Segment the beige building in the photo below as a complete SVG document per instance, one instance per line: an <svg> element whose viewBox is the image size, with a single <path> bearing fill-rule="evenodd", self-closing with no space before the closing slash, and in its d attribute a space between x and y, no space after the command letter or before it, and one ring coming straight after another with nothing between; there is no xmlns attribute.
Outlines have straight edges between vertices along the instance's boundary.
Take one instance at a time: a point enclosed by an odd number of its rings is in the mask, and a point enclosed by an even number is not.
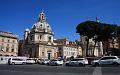
<svg viewBox="0 0 120 75"><path fill-rule="evenodd" d="M103 48L104 50L103 49L104 55L114 55L119 56L120 54L119 47L119 43L117 39L116 38L114 39L109 39L108 41L104 41L103 44Z"/></svg>
<svg viewBox="0 0 120 75"><path fill-rule="evenodd" d="M66 39L62 39L52 40L55 38L53 37L54 35L50 25L48 23L46 19L46 15L42 12L43 13L40 13L38 21L33 25L31 29L26 29L24 33L24 39L21 46L21 55L24 56L28 56L34 58L43 58L52 59L57 58L62 56L65 57L69 57L73 55L76 57L76 56L81 53L78 53L79 50L78 49L82 50L79 47L75 46L70 46L70 42ZM62 48L62 51L59 49ZM70 52L70 54L66 54L68 53ZM62 52L63 54L60 53ZM65 52L67 53L64 53Z"/></svg>
<svg viewBox="0 0 120 75"><path fill-rule="evenodd" d="M17 35L15 35L9 32L4 32L0 31L0 56L17 56L18 54L18 39Z"/></svg>
<svg viewBox="0 0 120 75"><path fill-rule="evenodd" d="M82 51L81 47L75 46L64 45L60 45L59 48L60 56L63 56L65 58L70 58L71 56L75 57L82 56Z"/></svg>
<svg viewBox="0 0 120 75"><path fill-rule="evenodd" d="M75 43L77 42L74 42L70 41L66 38L62 39L58 39L53 41L56 43L57 43L59 52L59 55L57 56L63 56L65 58L70 58L71 56L75 57L82 56L82 48Z"/></svg>

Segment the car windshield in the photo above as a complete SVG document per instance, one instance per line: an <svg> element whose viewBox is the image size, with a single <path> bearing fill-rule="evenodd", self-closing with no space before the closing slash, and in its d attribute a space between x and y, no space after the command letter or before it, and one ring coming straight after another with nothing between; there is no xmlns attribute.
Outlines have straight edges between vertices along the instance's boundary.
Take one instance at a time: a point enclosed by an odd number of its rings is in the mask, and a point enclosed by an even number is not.
<svg viewBox="0 0 120 75"><path fill-rule="evenodd" d="M15 58L11 60L14 60L19 61L23 61L23 59Z"/></svg>
<svg viewBox="0 0 120 75"><path fill-rule="evenodd" d="M70 61L76 61L85 60L83 59L74 59L72 60Z"/></svg>
<svg viewBox="0 0 120 75"><path fill-rule="evenodd" d="M120 59L120 56L117 57Z"/></svg>
<svg viewBox="0 0 120 75"><path fill-rule="evenodd" d="M48 61L48 59L45 59L45 61Z"/></svg>
<svg viewBox="0 0 120 75"><path fill-rule="evenodd" d="M26 59L29 60L34 60L32 59Z"/></svg>
<svg viewBox="0 0 120 75"><path fill-rule="evenodd" d="M53 61L58 61L56 60L50 60Z"/></svg>

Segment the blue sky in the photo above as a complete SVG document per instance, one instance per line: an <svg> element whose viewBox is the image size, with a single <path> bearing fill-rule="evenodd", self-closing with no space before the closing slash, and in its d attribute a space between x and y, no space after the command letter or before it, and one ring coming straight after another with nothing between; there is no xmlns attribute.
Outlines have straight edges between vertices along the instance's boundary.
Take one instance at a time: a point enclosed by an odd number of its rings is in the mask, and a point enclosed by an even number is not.
<svg viewBox="0 0 120 75"><path fill-rule="evenodd" d="M45 14L46 14L48 23L50 24L54 33L54 38L70 38L68 39L75 41L73 40L79 39L79 34L76 33L76 26L80 23L87 20L87 19L91 20L95 20L96 16L99 17L100 21L103 22L107 23L116 24L120 25L120 0L0 0L0 31L7 31L12 32L15 34L19 35L20 40L21 39L23 38L24 30L27 28L31 28L34 23L38 20L38 16L41 11L44 10Z"/></svg>

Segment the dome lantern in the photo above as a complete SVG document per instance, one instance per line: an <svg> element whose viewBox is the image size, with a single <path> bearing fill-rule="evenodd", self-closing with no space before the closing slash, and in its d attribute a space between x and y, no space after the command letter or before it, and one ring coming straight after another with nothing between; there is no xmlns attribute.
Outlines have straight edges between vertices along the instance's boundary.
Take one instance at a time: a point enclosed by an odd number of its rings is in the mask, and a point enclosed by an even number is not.
<svg viewBox="0 0 120 75"><path fill-rule="evenodd" d="M46 16L43 11L39 14L39 20L37 20L41 22L46 21Z"/></svg>

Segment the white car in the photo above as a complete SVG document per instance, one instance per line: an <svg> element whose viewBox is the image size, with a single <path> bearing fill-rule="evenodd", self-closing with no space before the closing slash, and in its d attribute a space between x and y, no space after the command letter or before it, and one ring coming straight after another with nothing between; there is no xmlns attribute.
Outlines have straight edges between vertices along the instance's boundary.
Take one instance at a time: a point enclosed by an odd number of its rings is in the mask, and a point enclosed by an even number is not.
<svg viewBox="0 0 120 75"><path fill-rule="evenodd" d="M37 64L41 64L41 60L43 59L38 59L37 62Z"/></svg>
<svg viewBox="0 0 120 75"><path fill-rule="evenodd" d="M26 64L26 59L18 58L9 58L8 61L9 66L10 65L21 64Z"/></svg>
<svg viewBox="0 0 120 75"><path fill-rule="evenodd" d="M40 59L36 62L38 62L38 64L45 65L51 60L48 59Z"/></svg>
<svg viewBox="0 0 120 75"><path fill-rule="evenodd" d="M59 60L55 59L54 60L50 60L47 64L48 65L53 65L58 66L63 64L63 60Z"/></svg>
<svg viewBox="0 0 120 75"><path fill-rule="evenodd" d="M30 59L26 59L26 64L35 64L35 60L28 58Z"/></svg>
<svg viewBox="0 0 120 75"><path fill-rule="evenodd" d="M71 60L66 62L65 63L66 66L86 66L88 64L88 60L85 58L75 58Z"/></svg>
<svg viewBox="0 0 120 75"><path fill-rule="evenodd" d="M107 65L115 65L116 66L120 64L120 59L116 56L105 56L97 60L94 60L92 63L93 67L94 66Z"/></svg>

